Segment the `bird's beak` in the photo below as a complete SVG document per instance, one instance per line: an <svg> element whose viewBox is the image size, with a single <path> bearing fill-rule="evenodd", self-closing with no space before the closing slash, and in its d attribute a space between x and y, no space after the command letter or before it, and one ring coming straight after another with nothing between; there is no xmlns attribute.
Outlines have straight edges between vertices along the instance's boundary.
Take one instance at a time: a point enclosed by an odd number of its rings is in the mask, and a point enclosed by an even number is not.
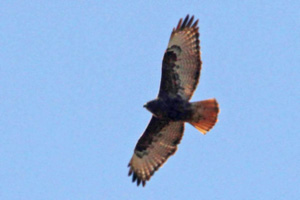
<svg viewBox="0 0 300 200"><path fill-rule="evenodd" d="M147 104L144 104L143 107L146 108L147 106Z"/></svg>

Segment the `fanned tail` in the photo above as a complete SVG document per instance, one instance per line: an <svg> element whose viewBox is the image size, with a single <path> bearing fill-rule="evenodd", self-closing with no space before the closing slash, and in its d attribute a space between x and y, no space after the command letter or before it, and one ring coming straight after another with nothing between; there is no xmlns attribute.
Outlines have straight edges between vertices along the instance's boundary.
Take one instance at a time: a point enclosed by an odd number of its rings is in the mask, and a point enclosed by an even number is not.
<svg viewBox="0 0 300 200"><path fill-rule="evenodd" d="M219 112L219 106L216 100L217 99L207 99L209 100L200 101L192 103L192 106L193 112L191 119L187 121L202 133L205 134L214 126L217 121L217 117Z"/></svg>

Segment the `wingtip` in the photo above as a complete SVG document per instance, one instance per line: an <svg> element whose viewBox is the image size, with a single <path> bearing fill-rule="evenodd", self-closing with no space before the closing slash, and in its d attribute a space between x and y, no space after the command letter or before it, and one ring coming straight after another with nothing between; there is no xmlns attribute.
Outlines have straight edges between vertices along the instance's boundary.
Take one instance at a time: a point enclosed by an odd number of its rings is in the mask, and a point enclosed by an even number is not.
<svg viewBox="0 0 300 200"><path fill-rule="evenodd" d="M146 180L143 180L139 178L136 174L136 173L133 172L133 174L132 171L130 171L129 176L132 174L132 180L133 183L136 182L137 186L140 186L140 183L144 188L146 184Z"/></svg>
<svg viewBox="0 0 300 200"><path fill-rule="evenodd" d="M141 183L144 188L146 184L146 180L140 179L136 173L135 173L130 164L129 162L128 167L130 167L128 174L128 176L131 176L132 174L132 180L133 184L136 180L137 183L137 185L138 187Z"/></svg>
<svg viewBox="0 0 300 200"><path fill-rule="evenodd" d="M189 15L187 15L184 20L182 24L181 28L184 28L186 25L188 21L189 17Z"/></svg>
<svg viewBox="0 0 300 200"><path fill-rule="evenodd" d="M176 28L173 29L173 33L175 31L181 30L187 27L196 28L197 28L198 22L199 22L198 18L194 23L194 16L193 14L190 18L190 16L188 13L184 19L182 18L181 17Z"/></svg>
<svg viewBox="0 0 300 200"><path fill-rule="evenodd" d="M137 177L135 173L133 173L132 180L132 182L135 182L137 178Z"/></svg>
<svg viewBox="0 0 300 200"><path fill-rule="evenodd" d="M137 181L137 186L139 186L141 182L141 179L138 178Z"/></svg>
<svg viewBox="0 0 300 200"><path fill-rule="evenodd" d="M177 26L175 30L174 28L174 32L176 30L179 30L181 26L182 22L182 17L179 21Z"/></svg>
<svg viewBox="0 0 300 200"><path fill-rule="evenodd" d="M192 26L194 28L196 28L198 24L199 20L200 19L197 19Z"/></svg>
<svg viewBox="0 0 300 200"><path fill-rule="evenodd" d="M132 174L133 170L130 168L128 175L129 176Z"/></svg>
<svg viewBox="0 0 300 200"><path fill-rule="evenodd" d="M191 27L191 25L194 19L194 16L192 16L188 22L187 27Z"/></svg>

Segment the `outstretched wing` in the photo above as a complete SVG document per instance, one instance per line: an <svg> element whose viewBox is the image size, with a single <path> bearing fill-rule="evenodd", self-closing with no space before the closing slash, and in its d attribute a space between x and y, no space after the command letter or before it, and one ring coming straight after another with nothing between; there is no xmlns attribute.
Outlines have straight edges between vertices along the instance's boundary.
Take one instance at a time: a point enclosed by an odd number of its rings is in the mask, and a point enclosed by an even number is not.
<svg viewBox="0 0 300 200"><path fill-rule="evenodd" d="M182 99L187 100L191 98L198 83L200 74L201 66L200 48L199 44L198 21L197 19L193 24L194 17L189 18L189 15L187 15L183 22L181 18L176 28L173 29L166 52L165 52L162 65L162 73L160 89L158 97L175 97L179 95Z"/></svg>
<svg viewBox="0 0 300 200"><path fill-rule="evenodd" d="M163 165L170 156L176 152L177 148L177 144L179 144L181 139L183 135L184 127L184 122L173 122L159 119L153 116L148 125L148 126L136 145L133 155L128 165L130 168L129 173L129 177L132 173L132 182L137 181L137 186L142 182L143 186L145 186L146 181L150 180L151 176L159 169L159 167Z"/></svg>

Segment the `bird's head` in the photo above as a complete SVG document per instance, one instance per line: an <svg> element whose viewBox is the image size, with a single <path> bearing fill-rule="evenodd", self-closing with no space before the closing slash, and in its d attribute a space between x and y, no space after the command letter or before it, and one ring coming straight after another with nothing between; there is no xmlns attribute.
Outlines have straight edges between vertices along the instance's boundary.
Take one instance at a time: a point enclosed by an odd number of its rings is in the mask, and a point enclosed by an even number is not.
<svg viewBox="0 0 300 200"><path fill-rule="evenodd" d="M162 104L160 100L159 99L155 99L151 101L150 101L145 104L144 105L143 107L147 109L149 111L155 116L159 118L162 116Z"/></svg>

